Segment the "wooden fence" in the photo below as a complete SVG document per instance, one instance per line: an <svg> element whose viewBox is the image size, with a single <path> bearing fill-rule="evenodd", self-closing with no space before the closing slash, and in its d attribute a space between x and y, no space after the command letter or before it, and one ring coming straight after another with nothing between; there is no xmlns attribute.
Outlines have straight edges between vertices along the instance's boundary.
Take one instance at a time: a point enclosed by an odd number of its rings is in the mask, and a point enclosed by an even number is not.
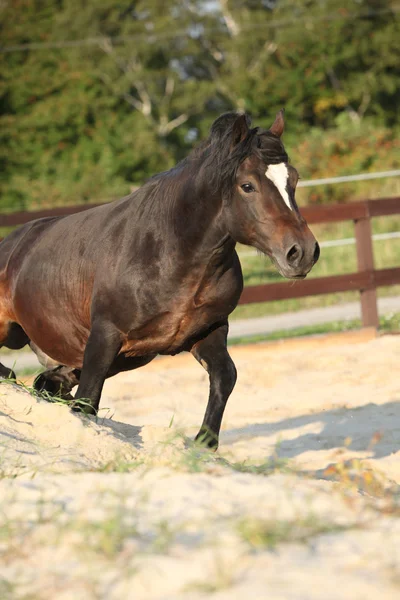
<svg viewBox="0 0 400 600"><path fill-rule="evenodd" d="M339 204L311 207L303 207L301 211L309 225L320 223L330 223L350 220L354 221L357 255L358 271L350 274L329 276L299 281L295 283L282 282L263 285L246 287L240 300L241 304L269 301L348 291L360 291L362 321L364 326L378 327L379 321L376 289L381 286L400 284L400 267L376 270L374 264L371 221L372 217L400 214L400 197L390 198L357 202L346 204Z"/></svg>
<svg viewBox="0 0 400 600"><path fill-rule="evenodd" d="M301 211L309 225L320 223L330 223L350 220L354 221L357 255L358 271L354 273L309 279L295 282L283 282L254 286L247 286L242 293L240 304L270 301L348 291L359 291L361 303L362 321L364 326L378 327L379 322L376 291L378 287L400 284L400 267L376 270L374 266L371 220L374 217L400 214L400 197L363 201L346 204L339 204L311 207L303 207ZM50 216L63 216L97 206L92 204L88 205L71 206L31 212L26 211L0 215L0 228L23 224L33 219Z"/></svg>

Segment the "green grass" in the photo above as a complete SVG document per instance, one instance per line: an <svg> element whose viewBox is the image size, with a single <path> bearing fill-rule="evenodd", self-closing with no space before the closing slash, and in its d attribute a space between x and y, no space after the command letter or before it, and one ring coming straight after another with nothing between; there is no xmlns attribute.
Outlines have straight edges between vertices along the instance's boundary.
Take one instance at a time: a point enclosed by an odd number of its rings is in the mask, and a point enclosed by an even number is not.
<svg viewBox="0 0 400 600"><path fill-rule="evenodd" d="M222 560L217 556L215 559L214 569L211 575L203 580L194 581L187 585L184 589L185 592L199 592L207 597L220 591L228 589L234 585L239 577L240 569L241 566L239 562L236 564L230 564Z"/></svg>
<svg viewBox="0 0 400 600"><path fill-rule="evenodd" d="M124 504L109 509L110 514L106 518L98 520L90 520L77 518L68 523L68 528L76 531L87 541L86 549L98 556L102 556L110 560L114 560L125 551L128 542L134 542L134 553L167 555L177 536L185 530L185 525L173 526L165 519L155 520L146 532L140 527L139 514L135 509L128 509Z"/></svg>
<svg viewBox="0 0 400 600"><path fill-rule="evenodd" d="M306 543L312 538L318 535L343 531L349 528L324 521L313 516L303 519L298 519L295 521L271 520L264 520L260 518L244 519L238 525L237 529L241 538L254 549L272 549L281 543Z"/></svg>
<svg viewBox="0 0 400 600"><path fill-rule="evenodd" d="M96 468L92 468L91 471L103 473L130 473L145 465L145 460L140 458L136 460L129 461L119 458L118 458L103 464Z"/></svg>
<svg viewBox="0 0 400 600"><path fill-rule="evenodd" d="M9 378L0 378L0 386L4 384L14 384L19 388L27 392L32 396L40 400L43 400L50 403L62 405L70 408L77 409L78 415L88 418L93 415L86 413L86 408L92 409L92 407L89 399L85 398L69 399L62 398L60 394L53 395L45 390L38 391L32 386L26 384L17 378L17 380ZM96 421L101 420L102 417L96 414L95 419Z"/></svg>
<svg viewBox="0 0 400 600"><path fill-rule="evenodd" d="M349 302L360 302L360 295L357 291L341 293L310 296L302 298L249 304L238 306L230 316L230 320L235 320L268 316L317 308L332 306ZM392 296L400 296L400 285L377 289L378 298Z"/></svg>
<svg viewBox="0 0 400 600"><path fill-rule="evenodd" d="M261 334L257 335L240 337L229 340L228 344L231 346L266 341L275 341L284 339L331 333L335 333L353 330L361 328L362 324L360 319L342 321L335 321L327 323L305 326L292 329L281 330L267 334ZM392 315L380 317L380 332L393 333L400 331L400 313L396 313Z"/></svg>
<svg viewBox="0 0 400 600"><path fill-rule="evenodd" d="M104 556L109 559L114 559L123 550L124 546L129 539L138 539L140 536L136 522L132 518L128 518L127 511L115 512L105 520L89 522L87 521L78 521L74 524L79 532L84 533L84 537L89 540L88 548L96 553Z"/></svg>

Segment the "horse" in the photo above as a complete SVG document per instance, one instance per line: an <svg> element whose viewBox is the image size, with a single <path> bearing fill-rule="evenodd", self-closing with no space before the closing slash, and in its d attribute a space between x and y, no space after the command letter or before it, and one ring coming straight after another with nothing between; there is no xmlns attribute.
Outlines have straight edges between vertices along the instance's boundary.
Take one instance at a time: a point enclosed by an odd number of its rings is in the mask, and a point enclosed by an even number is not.
<svg viewBox="0 0 400 600"><path fill-rule="evenodd" d="M47 217L32 221L14 231L0 243L0 346L18 350L28 343L47 370L37 377L33 387L67 399L73 409L97 415L104 380L118 373L146 365L158 355L173 355L185 351L190 352L209 374L209 398L203 422L195 439L210 448L216 449L225 406L236 382L236 369L227 349L228 317L237 306L243 287L242 271L235 247L237 243L249 245L269 256L281 275L292 280L304 279L319 258L319 246L301 214L295 200L298 173L290 163L281 139L284 127L283 111L279 111L270 129L253 127L247 114L225 113L216 119L206 140L174 167L151 178L140 188L122 199L64 217ZM13 371L0 364L0 377L16 378ZM70 393L77 384L78 388L74 398Z"/></svg>

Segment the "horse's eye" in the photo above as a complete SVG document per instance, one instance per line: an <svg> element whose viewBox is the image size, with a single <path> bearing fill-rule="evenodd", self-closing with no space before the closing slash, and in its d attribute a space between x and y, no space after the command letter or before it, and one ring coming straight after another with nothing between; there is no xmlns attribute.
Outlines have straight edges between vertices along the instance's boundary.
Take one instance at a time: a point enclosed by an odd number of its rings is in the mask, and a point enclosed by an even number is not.
<svg viewBox="0 0 400 600"><path fill-rule="evenodd" d="M246 183L246 184L241 185L241 189L246 193L250 193L256 190L254 188L250 183Z"/></svg>

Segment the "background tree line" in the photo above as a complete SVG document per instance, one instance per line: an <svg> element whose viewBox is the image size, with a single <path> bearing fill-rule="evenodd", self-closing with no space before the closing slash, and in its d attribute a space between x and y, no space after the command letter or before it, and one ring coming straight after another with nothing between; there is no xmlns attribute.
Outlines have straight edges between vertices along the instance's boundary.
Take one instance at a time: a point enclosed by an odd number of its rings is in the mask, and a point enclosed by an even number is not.
<svg viewBox="0 0 400 600"><path fill-rule="evenodd" d="M155 173L168 168L186 155L197 141L205 137L213 119L224 111L237 109L249 111L257 124L268 126L276 110L285 106L287 123L285 142L292 160L304 178L400 167L399 118L399 80L400 48L398 0L162 0L3 0L0 6L1 34L0 63L0 155L2 164L0 208L9 210L113 199L123 194ZM360 195L399 192L392 180L366 186L354 185L339 189L319 189L307 193L307 201L318 202Z"/></svg>

